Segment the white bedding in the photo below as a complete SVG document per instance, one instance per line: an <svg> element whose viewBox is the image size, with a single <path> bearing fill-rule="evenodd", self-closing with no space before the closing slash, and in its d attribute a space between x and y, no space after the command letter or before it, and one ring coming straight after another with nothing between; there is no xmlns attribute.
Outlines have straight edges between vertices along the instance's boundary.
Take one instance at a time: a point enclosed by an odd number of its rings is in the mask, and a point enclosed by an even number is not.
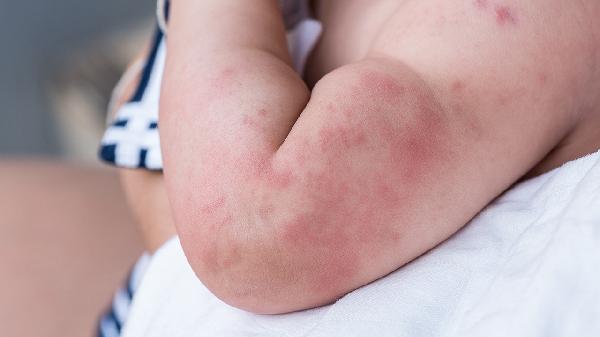
<svg viewBox="0 0 600 337"><path fill-rule="evenodd" d="M600 151L543 175L516 185L486 208L461 231L433 250L385 278L352 292L330 306L291 314L273 316L253 315L228 306L217 299L199 282L188 265L177 239L172 240L156 253L137 293L129 319L124 331L124 337L269 336L411 336L487 336L528 336L600 336Z"/></svg>

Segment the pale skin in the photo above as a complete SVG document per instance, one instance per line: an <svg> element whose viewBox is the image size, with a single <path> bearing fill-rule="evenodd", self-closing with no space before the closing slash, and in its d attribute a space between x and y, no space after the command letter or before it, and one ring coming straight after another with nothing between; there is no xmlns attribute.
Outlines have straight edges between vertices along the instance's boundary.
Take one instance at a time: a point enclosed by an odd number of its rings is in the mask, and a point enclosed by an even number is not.
<svg viewBox="0 0 600 337"><path fill-rule="evenodd" d="M440 243L461 228L488 203L521 178L537 175L598 149L600 74L597 66L599 41L597 17L600 12L598 1L395 1L315 1L314 8L326 31L312 56L304 79L292 71L285 44L284 31L276 1L205 1L177 0L172 3L166 70L161 97L160 127L165 181L159 175L151 178L161 194L165 185L171 209L164 207L167 198L161 195L143 205L140 220L144 224L152 214L168 219L156 228L173 222L191 266L205 285L218 297L236 307L259 313L283 313L331 303L341 296L395 270ZM162 234L155 239L160 242L170 235Z"/></svg>

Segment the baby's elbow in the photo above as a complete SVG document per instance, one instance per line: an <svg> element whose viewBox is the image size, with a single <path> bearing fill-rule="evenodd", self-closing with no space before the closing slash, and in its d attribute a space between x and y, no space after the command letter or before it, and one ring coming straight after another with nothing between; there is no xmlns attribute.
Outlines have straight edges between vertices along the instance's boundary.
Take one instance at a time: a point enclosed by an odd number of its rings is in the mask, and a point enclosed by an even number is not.
<svg viewBox="0 0 600 337"><path fill-rule="evenodd" d="M257 314L280 314L317 307L331 303L362 284L357 283L356 275L359 267L345 249L339 245L328 247L315 245L312 249L299 248L296 240L311 240L309 233L289 233L294 230L288 227L271 236L249 238L248 233L231 233L224 235L227 231L222 229L214 233L204 233L204 237L201 241L184 233L180 234L183 247L189 262L199 279L213 294L224 302L234 307ZM245 226L234 226L241 229Z"/></svg>

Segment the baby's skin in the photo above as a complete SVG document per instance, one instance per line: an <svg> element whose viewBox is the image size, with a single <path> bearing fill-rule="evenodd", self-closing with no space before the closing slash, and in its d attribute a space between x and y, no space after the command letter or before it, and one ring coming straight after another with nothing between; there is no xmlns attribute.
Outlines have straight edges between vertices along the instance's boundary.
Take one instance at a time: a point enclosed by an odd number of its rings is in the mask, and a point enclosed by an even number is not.
<svg viewBox="0 0 600 337"><path fill-rule="evenodd" d="M284 27L276 0L173 0L167 42L168 55L161 96L160 131L166 189L172 218L188 260L198 277L219 298L236 307L258 313L282 313L324 305L395 270L447 239L507 188L527 174L538 174L596 149L600 141L589 125L599 126L598 106L600 78L598 60L600 4L596 1L517 0L314 1L315 14L324 24L324 35L310 59L305 78L293 71L286 46Z"/></svg>

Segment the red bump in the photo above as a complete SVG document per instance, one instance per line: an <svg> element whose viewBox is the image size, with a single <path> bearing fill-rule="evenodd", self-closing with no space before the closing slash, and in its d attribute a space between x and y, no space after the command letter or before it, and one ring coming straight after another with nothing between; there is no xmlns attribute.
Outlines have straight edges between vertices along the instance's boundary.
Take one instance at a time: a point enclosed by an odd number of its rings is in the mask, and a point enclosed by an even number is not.
<svg viewBox="0 0 600 337"><path fill-rule="evenodd" d="M366 135L363 129L359 127L330 126L326 126L319 131L319 135L321 151L326 152L330 152L342 154L344 151L354 147L362 145L366 143L367 139Z"/></svg>
<svg viewBox="0 0 600 337"><path fill-rule="evenodd" d="M336 111L335 107L330 101L326 106L326 110L330 113L332 113Z"/></svg>
<svg viewBox="0 0 600 337"><path fill-rule="evenodd" d="M292 180L292 172L289 170L275 171L273 170L269 175L267 178L268 182L275 186L276 187L281 188L285 188L289 186L291 184Z"/></svg>
<svg viewBox="0 0 600 337"><path fill-rule="evenodd" d="M206 215L212 214L225 205L225 198L224 196L220 196L215 200L211 202L210 202L203 207L201 208L201 212Z"/></svg>
<svg viewBox="0 0 600 337"><path fill-rule="evenodd" d="M220 91L224 91L228 90L232 86L236 71L232 68L227 68L223 69L214 79L212 84L214 88Z"/></svg>
<svg viewBox="0 0 600 337"><path fill-rule="evenodd" d="M253 172L253 178L270 186L282 189L290 186L293 181L294 177L292 170L288 167L283 165L275 166L273 160L263 157L255 158L252 164L251 172Z"/></svg>
<svg viewBox="0 0 600 337"><path fill-rule="evenodd" d="M496 18L496 22L500 25L509 24L515 24L516 22L516 17L512 10L509 7L505 6L496 6L495 9Z"/></svg>
<svg viewBox="0 0 600 337"><path fill-rule="evenodd" d="M243 124L252 128L255 128L257 125L255 121L250 116L246 115L245 115L243 119Z"/></svg>
<svg viewBox="0 0 600 337"><path fill-rule="evenodd" d="M476 7L480 9L486 9L488 7L488 3L487 0L474 0L474 2L473 2L475 6Z"/></svg>
<svg viewBox="0 0 600 337"><path fill-rule="evenodd" d="M544 73L539 73L537 78L540 85L540 86L544 86L548 81L548 76Z"/></svg>
<svg viewBox="0 0 600 337"><path fill-rule="evenodd" d="M272 204L268 204L268 205L260 207L258 213L259 211L259 216L261 220L265 221L271 217L274 212L274 207Z"/></svg>
<svg viewBox="0 0 600 337"><path fill-rule="evenodd" d="M362 74L360 79L361 87L376 94L380 98L386 100L394 100L405 93L405 88L401 85L395 80L388 75L377 72L367 72Z"/></svg>
<svg viewBox="0 0 600 337"><path fill-rule="evenodd" d="M455 93L458 93L463 91L465 87L465 84L461 81L454 81L451 85L451 91Z"/></svg>
<svg viewBox="0 0 600 337"><path fill-rule="evenodd" d="M400 201L400 197L397 191L384 181L382 181L377 185L376 190L376 196L377 200L381 200L385 206L390 208L397 207Z"/></svg>
<svg viewBox="0 0 600 337"><path fill-rule="evenodd" d="M295 162L297 166L297 167L301 168L305 167L305 165L308 159L311 152L311 150L308 142L305 138L297 144L294 151Z"/></svg>

